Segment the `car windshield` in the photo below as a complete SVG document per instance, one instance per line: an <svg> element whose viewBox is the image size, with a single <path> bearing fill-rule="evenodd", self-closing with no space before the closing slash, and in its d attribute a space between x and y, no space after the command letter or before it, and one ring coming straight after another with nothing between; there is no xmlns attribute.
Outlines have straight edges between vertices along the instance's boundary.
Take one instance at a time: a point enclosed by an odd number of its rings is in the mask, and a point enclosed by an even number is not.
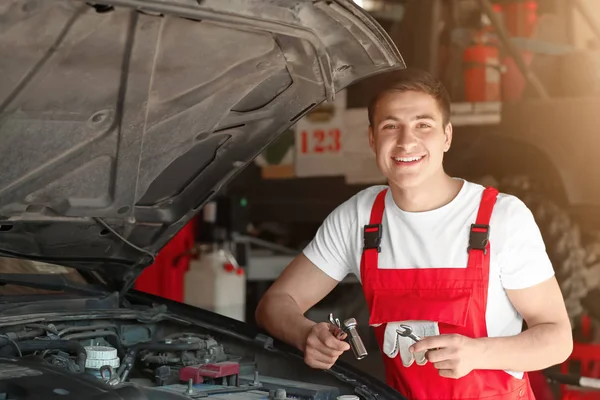
<svg viewBox="0 0 600 400"><path fill-rule="evenodd" d="M51 275L61 275L74 283L86 284L85 280L75 269L43 262L10 258L0 257L0 274L28 274ZM18 295L41 294L59 294L63 291L47 290L13 284L4 284L0 283L0 296L5 295Z"/></svg>

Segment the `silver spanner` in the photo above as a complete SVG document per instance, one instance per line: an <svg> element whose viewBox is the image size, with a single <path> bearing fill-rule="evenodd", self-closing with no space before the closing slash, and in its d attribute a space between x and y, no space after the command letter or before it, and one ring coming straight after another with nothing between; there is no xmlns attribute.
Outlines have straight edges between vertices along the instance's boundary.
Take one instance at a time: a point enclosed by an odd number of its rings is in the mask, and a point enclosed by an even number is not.
<svg viewBox="0 0 600 400"><path fill-rule="evenodd" d="M345 333L342 325L339 319L338 318L334 318L333 313L329 313L329 322L333 325L339 329L335 332L336 339L342 340L345 339L344 336Z"/></svg>
<svg viewBox="0 0 600 400"><path fill-rule="evenodd" d="M338 318L334 318L333 313L330 313L329 315L329 319L330 323L336 326L341 329L342 329L342 326L340 321Z"/></svg>
<svg viewBox="0 0 600 400"><path fill-rule="evenodd" d="M408 337L413 340L413 341L418 342L422 340L422 338L414 333L413 332L411 327L407 325L400 325L401 330L400 328L396 330L397 334L404 337Z"/></svg>

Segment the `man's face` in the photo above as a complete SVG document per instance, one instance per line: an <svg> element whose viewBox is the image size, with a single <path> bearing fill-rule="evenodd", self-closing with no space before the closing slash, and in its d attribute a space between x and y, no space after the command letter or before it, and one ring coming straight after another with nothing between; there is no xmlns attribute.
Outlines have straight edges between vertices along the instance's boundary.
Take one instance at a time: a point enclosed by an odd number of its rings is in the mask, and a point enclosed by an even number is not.
<svg viewBox="0 0 600 400"><path fill-rule="evenodd" d="M419 92L409 91L407 92L390 92L383 95L378 101L373 113L373 124L369 129L370 146L375 153L378 166L382 172L388 179L389 183L404 189L418 187L431 178L443 175L443 155L450 147L452 135L452 128L450 124L444 127L442 113L436 101L432 96Z"/></svg>

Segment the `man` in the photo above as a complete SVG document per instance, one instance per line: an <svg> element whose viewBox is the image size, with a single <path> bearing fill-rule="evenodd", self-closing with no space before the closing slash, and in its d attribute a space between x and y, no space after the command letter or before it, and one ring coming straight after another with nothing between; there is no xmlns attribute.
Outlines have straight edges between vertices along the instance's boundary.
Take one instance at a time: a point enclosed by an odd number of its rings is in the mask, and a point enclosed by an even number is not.
<svg viewBox="0 0 600 400"><path fill-rule="evenodd" d="M405 70L370 103L369 110L369 140L379 168L388 181L388 186L374 186L360 192L333 211L323 223L312 242L286 269L261 300L256 313L258 323L275 336L303 350L308 366L327 370L350 345L336 338L332 324L311 321L304 317L305 312L324 297L349 273L354 273L361 281L370 311L370 320L383 353L387 383L411 399L475 399L534 398L525 372L542 369L563 362L572 350L571 328L562 296L538 228L530 211L518 198L445 174L442 155L450 149L452 138L449 95L435 78L423 71ZM424 339L417 343L398 334L401 323L409 326ZM521 333L523 318L529 328Z"/></svg>

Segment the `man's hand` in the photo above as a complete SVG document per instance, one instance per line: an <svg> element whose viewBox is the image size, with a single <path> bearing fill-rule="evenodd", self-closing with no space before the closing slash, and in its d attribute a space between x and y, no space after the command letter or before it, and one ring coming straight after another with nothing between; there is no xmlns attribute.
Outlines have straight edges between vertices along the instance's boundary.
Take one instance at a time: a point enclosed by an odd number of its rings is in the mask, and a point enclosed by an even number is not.
<svg viewBox="0 0 600 400"><path fill-rule="evenodd" d="M439 375L444 377L457 379L467 375L473 370L477 368L477 361L482 357L483 347L479 340L456 334L443 335L426 337L409 348L411 352L418 352L427 350L426 357L439 371Z"/></svg>
<svg viewBox="0 0 600 400"><path fill-rule="evenodd" d="M322 322L314 325L309 332L306 339L306 344L304 350L304 359L306 364L311 367L321 369L330 369L342 353L350 349L349 344L344 341L346 334L340 331L340 329L329 323Z"/></svg>

